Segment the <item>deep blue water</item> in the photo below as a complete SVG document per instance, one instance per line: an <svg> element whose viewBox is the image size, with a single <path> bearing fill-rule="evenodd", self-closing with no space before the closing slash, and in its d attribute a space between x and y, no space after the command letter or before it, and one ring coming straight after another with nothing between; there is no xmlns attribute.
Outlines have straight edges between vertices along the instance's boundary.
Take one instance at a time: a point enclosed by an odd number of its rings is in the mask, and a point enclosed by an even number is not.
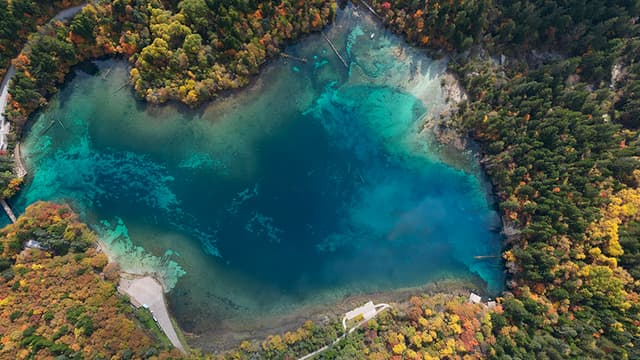
<svg viewBox="0 0 640 360"><path fill-rule="evenodd" d="M337 25L328 33L353 63L348 71L341 67L324 41L317 35L286 51L312 59L308 64L274 61L250 88L195 112L174 106L152 107L137 103L127 90L119 90L128 77L125 63L107 61L96 63L102 72L113 69L107 80L80 72L38 117L25 141L24 150L33 176L14 203L19 210L35 200L70 201L101 236L111 252L128 272L155 272L165 280L173 313L187 332L204 333L223 323L245 322L254 317L285 313L304 305L337 301L346 295L416 286L445 277L482 280L493 293L502 289L502 269L499 261L477 261L473 256L500 254L500 237L491 231L498 219L487 198L478 167L471 157L457 165L443 160L422 126L425 116L440 110L444 102L439 81L446 65L409 48L368 20L343 13ZM66 125L47 129L57 118Z"/></svg>

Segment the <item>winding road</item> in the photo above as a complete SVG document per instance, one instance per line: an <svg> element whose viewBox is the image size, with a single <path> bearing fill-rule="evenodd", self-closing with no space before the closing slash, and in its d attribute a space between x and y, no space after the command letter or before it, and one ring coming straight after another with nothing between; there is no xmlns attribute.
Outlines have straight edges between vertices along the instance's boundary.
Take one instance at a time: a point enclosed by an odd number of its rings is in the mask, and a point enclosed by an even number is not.
<svg viewBox="0 0 640 360"><path fill-rule="evenodd" d="M321 348L298 359L299 360L305 360L310 359L323 352L335 345L357 329L371 320L375 318L378 314L387 309L393 308L388 304L382 303L380 304L374 305L375 311L370 317L366 317L354 326L348 330L346 323L350 318L348 312L342 320L342 324L344 329L344 333L331 343Z"/></svg>
<svg viewBox="0 0 640 360"><path fill-rule="evenodd" d="M4 114L5 113L8 100L8 95L9 85L11 80L15 74L15 69L13 65L10 65L0 85L1 86L0 91L0 151L7 151L8 144L7 137L10 132L10 124L7 120ZM70 19L83 9L87 4L81 5L65 9L56 14L50 21L64 21Z"/></svg>

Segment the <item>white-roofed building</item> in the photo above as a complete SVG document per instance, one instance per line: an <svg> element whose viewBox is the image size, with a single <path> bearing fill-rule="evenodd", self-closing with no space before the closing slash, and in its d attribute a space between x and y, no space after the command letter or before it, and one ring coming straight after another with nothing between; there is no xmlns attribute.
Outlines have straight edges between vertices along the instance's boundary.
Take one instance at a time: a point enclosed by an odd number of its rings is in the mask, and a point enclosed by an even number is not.
<svg viewBox="0 0 640 360"><path fill-rule="evenodd" d="M356 318L361 315L365 321L373 318L376 314L376 309L372 301L370 301L363 305L357 308L346 313L345 316L347 320L352 320Z"/></svg>
<svg viewBox="0 0 640 360"><path fill-rule="evenodd" d="M481 302L481 298L480 296L473 293L471 293L469 297L469 301L472 303L473 303L477 304Z"/></svg>

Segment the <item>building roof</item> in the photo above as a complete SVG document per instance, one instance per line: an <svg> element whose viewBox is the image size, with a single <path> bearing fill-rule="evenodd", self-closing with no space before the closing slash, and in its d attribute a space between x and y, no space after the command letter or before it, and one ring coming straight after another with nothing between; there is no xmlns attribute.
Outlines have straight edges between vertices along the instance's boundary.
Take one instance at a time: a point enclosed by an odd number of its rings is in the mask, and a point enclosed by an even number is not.
<svg viewBox="0 0 640 360"><path fill-rule="evenodd" d="M45 247L41 245L41 243L35 240L31 239L26 242L25 246L28 248L38 249L43 250L45 249Z"/></svg>
<svg viewBox="0 0 640 360"><path fill-rule="evenodd" d="M469 301L476 304L481 302L481 298L480 296L473 293L471 293L469 297Z"/></svg>
<svg viewBox="0 0 640 360"><path fill-rule="evenodd" d="M345 316L347 320L351 320L359 316L360 315L362 315L364 319L370 319L374 317L376 313L376 310L374 305L372 301L370 301L365 304L364 305L357 308L346 313Z"/></svg>

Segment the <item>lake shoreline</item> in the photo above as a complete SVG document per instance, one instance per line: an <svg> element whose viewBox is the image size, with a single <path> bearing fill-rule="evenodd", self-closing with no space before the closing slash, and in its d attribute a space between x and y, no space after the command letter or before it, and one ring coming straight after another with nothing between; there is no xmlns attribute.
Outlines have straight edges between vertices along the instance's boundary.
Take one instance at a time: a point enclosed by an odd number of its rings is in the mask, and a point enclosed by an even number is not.
<svg viewBox="0 0 640 360"><path fill-rule="evenodd" d="M215 326L212 331L200 334L189 333L181 329L190 347L218 353L230 350L236 347L244 341L261 343L270 335L281 335L289 331L294 331L302 326L306 321L310 321L319 326L329 326L343 317L345 313L370 301L377 303L382 302L394 304L407 304L412 296L426 296L438 294L443 294L467 297L472 293L480 294L483 298L491 297L481 285L471 279L445 279L429 282L420 286L364 294L350 295L336 302L306 305L285 314L273 315L260 319L261 324L251 324L247 325L223 323Z"/></svg>
<svg viewBox="0 0 640 360"><path fill-rule="evenodd" d="M227 321L211 326L215 331L192 334L180 328L190 346L207 350L220 351L229 350L244 340L259 341L267 336L295 330L307 320L311 320L318 324L327 324L330 319L339 319L343 314L367 301L402 303L408 301L411 296L419 296L425 294L443 293L467 296L472 292L484 295L488 294L479 277L475 281L465 278L453 278L427 282L421 286L353 295L348 295L336 301L330 301L325 303L307 304L295 309L279 314L266 315L264 319L258 320L252 324L244 325ZM458 101L453 100L448 96L449 100L439 113L440 121L445 121L449 113L458 105ZM261 77L257 77L255 82L241 91L243 92L259 93L265 85ZM162 281L162 276L146 271L139 271L133 268L135 276L151 276ZM151 105L159 109L181 106L177 104ZM452 75L447 73L450 88L458 85ZM226 99L231 101L240 94L240 90L228 95ZM109 254L109 246L101 241L101 245ZM123 269L123 275L130 274L132 269ZM110 255L111 260L115 261L114 257ZM171 309L170 301L167 308ZM442 142L445 146L450 144Z"/></svg>
<svg viewBox="0 0 640 360"><path fill-rule="evenodd" d="M329 314L336 317L371 298L375 302L382 301L401 302L407 300L409 296L421 294L427 292L451 292L482 288L482 286L464 285L471 283L461 279L431 282L426 285L418 287L398 289L389 291L373 292L367 294L351 296L346 296L337 301L320 304L303 304L298 308L286 314L273 315L261 320L262 324L252 329L224 324L213 326L217 331L214 335L221 335L225 336L218 349L226 349L237 344L238 338L243 336L257 340L271 334L284 331L298 327L306 320L311 319L322 322ZM218 98L216 102L223 100L232 100L237 97L242 100L240 95L249 93L260 94L268 81L257 75L247 87L231 91L222 98ZM172 108L179 112L187 111L185 107L176 103L168 103L161 106L148 104L136 99L136 106L145 106L151 115L159 115ZM197 344L201 342L207 347L209 336L204 335L199 337L193 335L190 342ZM203 107L198 110L189 109L188 111L196 116L205 114L208 108ZM473 255L485 255L483 251L478 251ZM269 69L263 70L261 74L270 73ZM371 46L367 37L367 43L363 46ZM274 64L278 62L273 59L269 64ZM429 78L433 80L433 75L432 71ZM187 116L186 120L190 122L191 118ZM449 102L445 108L452 106ZM113 79L112 83L115 83L117 79ZM360 174L361 181L365 181ZM478 264L466 264L475 266ZM266 321L271 323L265 325Z"/></svg>
<svg viewBox="0 0 640 360"><path fill-rule="evenodd" d="M263 321L268 322L269 326L249 326L244 328L226 324L218 324L217 330L203 334L191 334L183 331L188 342L193 347L216 352L224 352L238 346L241 341L260 342L272 335L283 334L288 331L293 331L302 326L304 322L310 320L317 324L328 326L332 320L338 320L347 312L369 301L399 304L407 304L412 296L428 296L438 294L443 294L468 297L472 292L481 296L485 299L498 295L489 293L483 280L478 277L474 279L454 277L431 281L419 286L346 296L339 300L327 303L306 305L284 314L267 317ZM497 207L497 200L493 191L493 184L487 176L485 167L479 160L481 155L471 136L462 133L451 121L460 104L469 98L455 75L448 68L443 76L441 85L446 101L436 114L428 116L423 125L423 131L430 131L438 145L460 152L470 152L481 169L487 197ZM444 161L458 168L457 159L444 159ZM256 83L249 85L246 89L263 85L257 83L260 79L256 76ZM237 90L232 90L230 96L235 94ZM212 338L219 339L212 342Z"/></svg>

